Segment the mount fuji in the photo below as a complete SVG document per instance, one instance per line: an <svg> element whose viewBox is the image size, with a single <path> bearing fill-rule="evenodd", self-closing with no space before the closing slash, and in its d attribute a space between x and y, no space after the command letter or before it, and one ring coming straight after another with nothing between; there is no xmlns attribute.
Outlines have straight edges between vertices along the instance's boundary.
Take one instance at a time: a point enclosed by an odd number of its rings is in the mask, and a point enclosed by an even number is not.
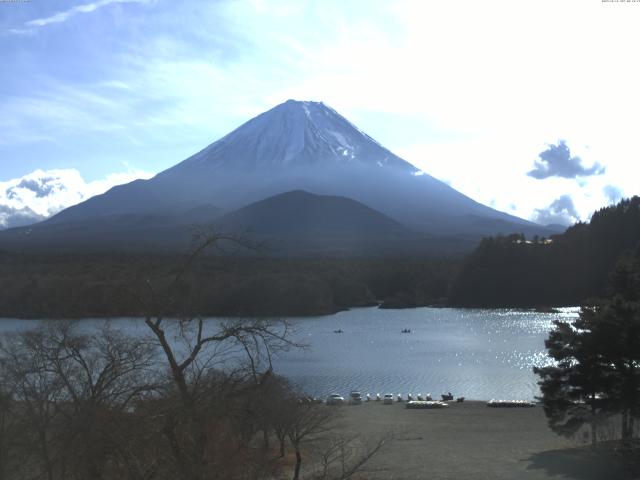
<svg viewBox="0 0 640 480"><path fill-rule="evenodd" d="M103 244L103 248L152 248L162 243L164 249L183 244L186 223L213 223L220 229L244 226L259 236L268 232L269 237L287 237L292 231L292 223L300 224L300 215L291 215L299 204L314 205L310 212L322 210L324 217L339 213L341 228L348 224L359 225L366 212L370 246L378 239L394 237L394 246L403 238L414 242L420 238L464 238L474 242L483 236L519 232L542 235L555 233L539 225L490 208L473 200L400 158L371 138L331 108L319 102L289 100L254 118L192 156L148 180L139 180L113 188L107 192L65 210L42 223L0 232L0 247L19 244L46 247L64 244L72 248ZM334 219L316 223L308 235L315 235L324 228L321 237L330 238L337 223ZM269 199L288 192L299 192L274 201ZM296 241L303 232L298 227ZM313 196L300 195L301 190Z"/></svg>

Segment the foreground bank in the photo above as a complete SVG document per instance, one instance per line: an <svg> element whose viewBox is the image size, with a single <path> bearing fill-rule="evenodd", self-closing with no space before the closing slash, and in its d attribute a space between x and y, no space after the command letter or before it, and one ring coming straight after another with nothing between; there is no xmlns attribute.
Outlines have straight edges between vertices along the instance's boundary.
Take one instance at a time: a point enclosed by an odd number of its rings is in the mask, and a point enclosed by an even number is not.
<svg viewBox="0 0 640 480"><path fill-rule="evenodd" d="M627 464L607 446L594 451L587 446L581 433L569 440L556 435L548 429L543 408L486 408L486 402L451 403L447 409L419 410L406 409L404 404L384 405L380 402L370 402L355 406L338 407L341 413L337 428L345 435L356 435L365 440L378 438L393 430L394 438L367 466L367 473L361 477L369 480L386 479L506 479L538 480L556 478L568 478L584 480L611 480L639 478L640 470L635 466ZM612 425L611 436L616 433Z"/></svg>

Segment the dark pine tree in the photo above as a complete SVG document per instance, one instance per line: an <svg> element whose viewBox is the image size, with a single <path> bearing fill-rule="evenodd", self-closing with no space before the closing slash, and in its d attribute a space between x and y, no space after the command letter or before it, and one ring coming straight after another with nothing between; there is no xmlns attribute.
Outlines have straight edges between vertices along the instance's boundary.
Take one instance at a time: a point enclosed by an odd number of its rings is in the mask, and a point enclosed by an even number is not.
<svg viewBox="0 0 640 480"><path fill-rule="evenodd" d="M545 343L549 355L557 364L541 368L535 367L534 371L540 378L541 400L551 429L560 435L571 437L586 425L590 425L592 446L597 442L596 432L598 423L606 417L604 395L610 388L609 384L611 376L610 368L605 362L598 345L598 340L594 334L594 310L590 307L584 307L578 319L571 323L556 321L555 326Z"/></svg>
<svg viewBox="0 0 640 480"><path fill-rule="evenodd" d="M640 415L640 247L634 254L625 255L617 264L610 277L609 295L582 308L579 318L570 323L557 321L545 344L550 357L557 363L553 366L533 369L540 377L541 398L550 426L556 433L571 436L586 424L590 424L592 445L596 443L596 430L598 422L614 415L619 415L622 423L621 433L623 442L628 443L633 439L635 421Z"/></svg>

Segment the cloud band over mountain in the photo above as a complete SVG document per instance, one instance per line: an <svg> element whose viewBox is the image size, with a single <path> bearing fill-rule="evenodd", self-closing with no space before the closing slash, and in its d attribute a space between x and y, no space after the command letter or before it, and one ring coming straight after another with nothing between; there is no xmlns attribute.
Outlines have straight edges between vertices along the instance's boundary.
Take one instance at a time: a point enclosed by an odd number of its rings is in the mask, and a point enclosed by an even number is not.
<svg viewBox="0 0 640 480"><path fill-rule="evenodd" d="M0 229L23 226L43 220L70 206L107 191L114 186L132 181L139 178L148 178L153 176L147 172L131 169L124 172L111 174L102 179L86 181L77 169L58 169L56 170L36 170L22 177L0 182Z"/></svg>

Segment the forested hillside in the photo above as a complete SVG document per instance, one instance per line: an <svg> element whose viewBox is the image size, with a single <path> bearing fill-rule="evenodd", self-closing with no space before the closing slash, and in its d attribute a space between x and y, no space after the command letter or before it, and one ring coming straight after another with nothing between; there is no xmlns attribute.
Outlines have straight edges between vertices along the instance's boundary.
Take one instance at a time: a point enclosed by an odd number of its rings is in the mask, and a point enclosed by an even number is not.
<svg viewBox="0 0 640 480"><path fill-rule="evenodd" d="M589 223L579 223L568 229L564 234L554 236L550 239L538 238L528 241L521 235L485 238L478 247L466 260L451 287L448 303L457 306L498 307L522 307L576 305L593 296L602 294L607 282L608 276L616 261L625 251L636 247L640 241L640 197L636 196L595 212Z"/></svg>
<svg viewBox="0 0 640 480"><path fill-rule="evenodd" d="M191 309L203 315L254 316L328 314L351 307L374 305L381 302L388 307L410 307L443 302L457 261L419 258L315 258L231 257L203 256L191 268L183 291L174 292L179 297L188 296ZM159 289L171 282L185 260L179 256L113 254L109 255L48 255L4 254L0 253L0 317L34 318L142 316L140 297L150 288ZM165 311L169 316L179 312Z"/></svg>

